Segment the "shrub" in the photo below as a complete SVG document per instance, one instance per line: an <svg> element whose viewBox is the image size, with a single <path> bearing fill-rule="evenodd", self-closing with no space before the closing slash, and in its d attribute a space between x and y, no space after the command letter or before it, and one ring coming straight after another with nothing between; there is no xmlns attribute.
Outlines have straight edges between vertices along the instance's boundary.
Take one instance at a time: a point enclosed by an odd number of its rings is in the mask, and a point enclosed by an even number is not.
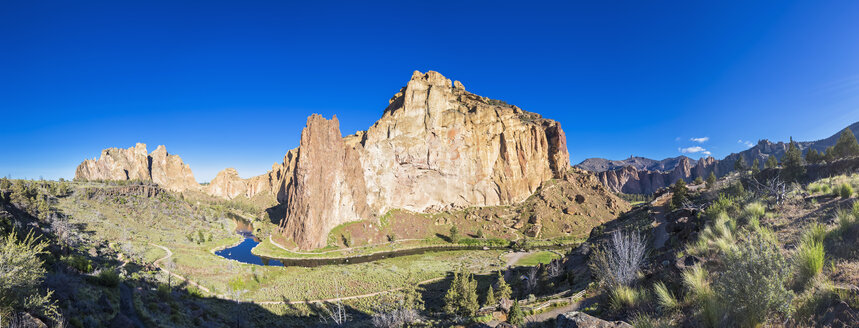
<svg viewBox="0 0 859 328"><path fill-rule="evenodd" d="M747 220L757 220L764 216L766 212L765 206L759 202L748 203L744 208L744 215Z"/></svg>
<svg viewBox="0 0 859 328"><path fill-rule="evenodd" d="M373 315L371 320L374 327L381 328L394 328L405 327L419 320L420 316L417 310L411 309L397 309L387 312L379 312Z"/></svg>
<svg viewBox="0 0 859 328"><path fill-rule="evenodd" d="M99 283L104 286L111 287L117 287L120 281L120 277L117 271L113 269L106 269L100 271L97 276Z"/></svg>
<svg viewBox="0 0 859 328"><path fill-rule="evenodd" d="M158 285L157 289L157 293L159 297L163 300L167 300L170 297L171 293L171 286L167 284L162 283Z"/></svg>
<svg viewBox="0 0 859 328"><path fill-rule="evenodd" d="M814 194L821 193L823 189L823 186L819 183L812 183L807 186L807 189L810 194Z"/></svg>
<svg viewBox="0 0 859 328"><path fill-rule="evenodd" d="M61 258L63 259L61 260L71 267L83 273L89 273L93 271L93 266L91 261L83 256L75 254Z"/></svg>
<svg viewBox="0 0 859 328"><path fill-rule="evenodd" d="M638 271L643 263L646 247L645 242L637 232L628 234L620 231L614 231L608 244L594 250L591 266L597 277L600 277L604 283L610 287L624 286L628 286L636 279Z"/></svg>
<svg viewBox="0 0 859 328"><path fill-rule="evenodd" d="M612 308L618 310L626 308L630 308L635 307L638 303L641 297L641 293L637 290L628 286L620 285L614 288L613 288L610 294L610 303Z"/></svg>
<svg viewBox="0 0 859 328"><path fill-rule="evenodd" d="M653 288L657 301L657 303L661 309L666 310L673 310L679 307L679 303L675 297L670 291L664 283L660 281L654 284Z"/></svg>
<svg viewBox="0 0 859 328"><path fill-rule="evenodd" d="M856 222L856 217L853 212L845 210L840 210L836 212L836 217L839 227L839 231L843 236ZM856 208L854 204L854 212Z"/></svg>
<svg viewBox="0 0 859 328"><path fill-rule="evenodd" d="M770 238L758 233L753 233L741 240L740 245L724 256L725 271L718 276L714 289L722 304L731 304L727 311L728 319L736 325L747 326L755 326L761 323L774 312L786 313L789 309L792 293L786 289L786 283L790 276L789 268L777 244Z"/></svg>
<svg viewBox="0 0 859 328"><path fill-rule="evenodd" d="M720 213L724 212L729 214L737 210L737 206L733 198L726 197L724 194L720 194L718 198L710 205L705 209L703 214L707 218L711 219L715 219Z"/></svg>
<svg viewBox="0 0 859 328"><path fill-rule="evenodd" d="M823 244L822 241L818 241L813 237L804 238L797 248L794 260L797 272L797 281L802 285L804 285L812 279L822 272L825 257Z"/></svg>
<svg viewBox="0 0 859 328"><path fill-rule="evenodd" d="M854 192L852 187L851 185L847 183L842 183L838 189L841 198L850 198Z"/></svg>
<svg viewBox="0 0 859 328"><path fill-rule="evenodd" d="M803 234L801 238L801 242L809 242L820 243L822 244L828 232L826 226L816 222L811 224Z"/></svg>
<svg viewBox="0 0 859 328"><path fill-rule="evenodd" d="M707 278L708 272L698 264L686 270L682 274L682 281L689 291L689 297L694 300L695 299L699 300L707 295L712 293L711 287Z"/></svg>

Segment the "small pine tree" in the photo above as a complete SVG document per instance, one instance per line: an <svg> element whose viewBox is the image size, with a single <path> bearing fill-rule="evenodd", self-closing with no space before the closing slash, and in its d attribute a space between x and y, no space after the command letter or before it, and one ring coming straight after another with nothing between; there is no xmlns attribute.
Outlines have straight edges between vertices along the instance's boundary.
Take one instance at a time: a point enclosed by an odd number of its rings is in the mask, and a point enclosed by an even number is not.
<svg viewBox="0 0 859 328"><path fill-rule="evenodd" d="M840 136L834 147L834 153L837 158L843 158L848 157L859 156L859 143L853 133L849 128L845 128L840 135Z"/></svg>
<svg viewBox="0 0 859 328"><path fill-rule="evenodd" d="M495 292L491 286L487 289L484 306L487 307L493 307L497 305L497 302L494 295L496 291Z"/></svg>
<svg viewBox="0 0 859 328"><path fill-rule="evenodd" d="M454 273L454 278L449 289L444 298L444 311L449 314L465 317L471 317L475 315L479 309L477 290L477 283L472 274L468 272L463 266L458 271Z"/></svg>
<svg viewBox="0 0 859 328"><path fill-rule="evenodd" d="M823 154L823 159L828 162L835 161L833 160L837 159L835 154L834 147L835 146L831 146L826 149L824 155Z"/></svg>
<svg viewBox="0 0 859 328"><path fill-rule="evenodd" d="M706 180L706 185L708 189L712 189L714 187L717 180L717 179L714 172L710 172L710 173L707 179Z"/></svg>
<svg viewBox="0 0 859 328"><path fill-rule="evenodd" d="M518 302L515 299L508 315L507 321L511 324L518 326L524 324L524 314Z"/></svg>
<svg viewBox="0 0 859 328"><path fill-rule="evenodd" d="M684 201L687 199L688 189L684 180L680 179L676 181L672 188L672 193L673 193L671 202L671 206L674 210L682 207Z"/></svg>
<svg viewBox="0 0 859 328"><path fill-rule="evenodd" d="M450 240L451 243L455 243L458 241L459 237L458 230L456 226L455 225L450 227L450 234L449 236Z"/></svg>
<svg viewBox="0 0 859 328"><path fill-rule="evenodd" d="M743 174L746 169L745 161L742 156L738 156L738 157L734 164L734 170Z"/></svg>
<svg viewBox="0 0 859 328"><path fill-rule="evenodd" d="M773 155L770 155L767 160L765 164L765 168L770 169L775 168L778 166L778 162L777 158Z"/></svg>
<svg viewBox="0 0 859 328"><path fill-rule="evenodd" d="M408 309L418 310L419 311L424 310L424 301L421 292L421 288L416 281L412 276L410 271L406 279L407 285L402 289L403 303L403 308Z"/></svg>
<svg viewBox="0 0 859 328"><path fill-rule="evenodd" d="M791 138L789 147L785 154L783 159L785 178L789 181L797 181L805 175L805 169L801 151L796 143Z"/></svg>
<svg viewBox="0 0 859 328"><path fill-rule="evenodd" d="M755 175L760 172L760 163L758 159L756 158L753 162L751 169L753 174Z"/></svg>
<svg viewBox="0 0 859 328"><path fill-rule="evenodd" d="M699 177L696 178L693 182L693 184L698 185L703 184L704 182L703 178L699 176Z"/></svg>
<svg viewBox="0 0 859 328"><path fill-rule="evenodd" d="M806 154L805 157L805 161L810 164L816 164L823 160L823 155L818 152L818 151L814 149L810 149Z"/></svg>
<svg viewBox="0 0 859 328"><path fill-rule="evenodd" d="M512 296L512 289L505 279L501 271L498 271L497 276L497 280L496 284L497 284L495 299L499 301L501 300L508 299Z"/></svg>

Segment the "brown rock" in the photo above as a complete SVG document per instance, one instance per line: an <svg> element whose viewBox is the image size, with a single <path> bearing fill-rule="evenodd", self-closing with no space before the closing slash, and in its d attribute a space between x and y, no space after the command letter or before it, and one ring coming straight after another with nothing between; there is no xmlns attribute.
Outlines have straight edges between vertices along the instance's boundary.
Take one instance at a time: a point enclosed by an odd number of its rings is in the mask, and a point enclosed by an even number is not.
<svg viewBox="0 0 859 328"><path fill-rule="evenodd" d="M589 315L581 312L574 311L557 315L555 327L558 328L632 328L633 326L627 323L620 321L609 322Z"/></svg>
<svg viewBox="0 0 859 328"><path fill-rule="evenodd" d="M86 160L77 167L74 179L91 180L117 180L126 181L130 180L145 181L152 181L169 190L178 192L189 190L198 189L199 185L195 180L192 172L189 166L184 163L178 155L169 155L163 145L158 147L152 154L147 154L146 145L138 142L135 146L127 149L111 148L103 150L99 159Z"/></svg>

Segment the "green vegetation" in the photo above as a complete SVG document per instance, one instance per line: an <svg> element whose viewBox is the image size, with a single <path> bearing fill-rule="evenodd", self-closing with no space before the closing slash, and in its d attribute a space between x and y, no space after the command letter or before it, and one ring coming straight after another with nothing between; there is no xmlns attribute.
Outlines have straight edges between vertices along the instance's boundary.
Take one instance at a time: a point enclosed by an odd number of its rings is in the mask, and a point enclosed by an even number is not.
<svg viewBox="0 0 859 328"><path fill-rule="evenodd" d="M641 292L634 288L628 286L618 285L617 287L613 288L610 294L610 300L611 306L615 309L633 308L637 306L639 301L642 297Z"/></svg>
<svg viewBox="0 0 859 328"><path fill-rule="evenodd" d="M474 316L479 308L477 296L477 283L474 279L473 274L464 268L466 267L460 267L454 274L452 282L444 298L444 309L445 313L452 315L469 318Z"/></svg>
<svg viewBox="0 0 859 328"><path fill-rule="evenodd" d="M539 251L524 256L517 261L515 265L522 266L535 266L541 264L547 264L553 260L561 257L561 256L551 251Z"/></svg>
<svg viewBox="0 0 859 328"><path fill-rule="evenodd" d="M13 231L0 239L0 316L8 318L13 311L30 311L46 317L57 319L59 315L58 308L51 299L53 292L49 290L45 293L40 291L39 287L46 274L41 257L47 254L48 243L38 240L32 232L20 239L17 233Z"/></svg>
<svg viewBox="0 0 859 328"><path fill-rule="evenodd" d="M506 281L501 271L498 271L497 274L495 288L495 299L499 300L499 301L503 300L508 299L512 296L512 290L510 286Z"/></svg>
<svg viewBox="0 0 859 328"><path fill-rule="evenodd" d="M525 316L517 300L513 300L513 304L508 315L508 322L514 325L522 325L524 322Z"/></svg>
<svg viewBox="0 0 859 328"><path fill-rule="evenodd" d="M671 188L672 193L671 206L672 209L677 209L682 207L684 202L688 199L688 189L684 180L679 178Z"/></svg>
<svg viewBox="0 0 859 328"><path fill-rule="evenodd" d="M802 153L797 144L791 139L788 150L786 151L782 161L784 164L784 171L785 179L791 182L798 181L804 177L806 172L805 171L804 161L802 157Z"/></svg>
<svg viewBox="0 0 859 328"><path fill-rule="evenodd" d="M657 301L659 307L665 311L671 311L676 309L680 306L679 302L672 292L668 288L663 282L659 281L653 285L653 291Z"/></svg>
<svg viewBox="0 0 859 328"><path fill-rule="evenodd" d="M853 189L851 185L847 183L844 183L839 186L838 190L838 194L839 194L841 198L851 198L854 192Z"/></svg>
<svg viewBox="0 0 859 328"><path fill-rule="evenodd" d="M778 167L778 159L773 155L769 155L766 162L765 163L765 168L770 169L772 169Z"/></svg>
<svg viewBox="0 0 859 328"><path fill-rule="evenodd" d="M714 187L717 180L717 179L714 172L710 172L706 180L706 186L708 189L712 189Z"/></svg>

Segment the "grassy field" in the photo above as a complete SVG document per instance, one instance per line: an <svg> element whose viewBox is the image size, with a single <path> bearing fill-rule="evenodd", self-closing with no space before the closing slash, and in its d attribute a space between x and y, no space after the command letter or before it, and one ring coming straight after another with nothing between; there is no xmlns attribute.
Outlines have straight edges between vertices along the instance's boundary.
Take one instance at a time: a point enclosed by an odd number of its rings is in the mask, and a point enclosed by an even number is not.
<svg viewBox="0 0 859 328"><path fill-rule="evenodd" d="M514 265L521 266L534 266L540 264L546 264L552 261L552 260L560 258L561 256L553 252L549 251L539 251L524 256L517 261Z"/></svg>

